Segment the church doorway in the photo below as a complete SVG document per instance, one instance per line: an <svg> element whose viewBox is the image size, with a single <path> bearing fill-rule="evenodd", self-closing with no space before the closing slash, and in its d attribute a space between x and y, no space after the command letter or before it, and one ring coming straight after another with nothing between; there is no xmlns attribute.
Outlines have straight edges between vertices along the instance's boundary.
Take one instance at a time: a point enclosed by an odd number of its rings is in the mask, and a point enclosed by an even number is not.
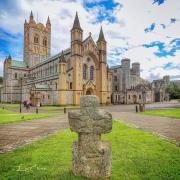
<svg viewBox="0 0 180 180"><path fill-rule="evenodd" d="M158 93L155 93L155 102L160 102L160 92L156 92Z"/></svg>
<svg viewBox="0 0 180 180"><path fill-rule="evenodd" d="M35 106L37 102L37 100L34 93L30 95L30 100L33 106Z"/></svg>
<svg viewBox="0 0 180 180"><path fill-rule="evenodd" d="M86 91L86 95L92 95L93 94L93 90L90 88Z"/></svg>
<svg viewBox="0 0 180 180"><path fill-rule="evenodd" d="M137 102L137 96L135 95L133 95L133 103L136 104Z"/></svg>

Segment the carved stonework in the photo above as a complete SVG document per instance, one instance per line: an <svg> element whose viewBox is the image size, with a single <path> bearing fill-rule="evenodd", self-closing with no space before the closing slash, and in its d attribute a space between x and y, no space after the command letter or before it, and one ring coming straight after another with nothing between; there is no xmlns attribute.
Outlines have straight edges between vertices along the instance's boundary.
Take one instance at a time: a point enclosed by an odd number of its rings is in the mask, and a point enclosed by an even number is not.
<svg viewBox="0 0 180 180"><path fill-rule="evenodd" d="M80 111L69 112L68 117L71 130L78 133L78 141L73 142L73 172L75 175L79 175L92 178L106 178L111 176L111 144L105 141L101 141L101 134L110 132L112 128L112 115L109 113L102 110L98 109L99 103L99 99L95 96L82 96L80 100L80 107L81 107Z"/></svg>

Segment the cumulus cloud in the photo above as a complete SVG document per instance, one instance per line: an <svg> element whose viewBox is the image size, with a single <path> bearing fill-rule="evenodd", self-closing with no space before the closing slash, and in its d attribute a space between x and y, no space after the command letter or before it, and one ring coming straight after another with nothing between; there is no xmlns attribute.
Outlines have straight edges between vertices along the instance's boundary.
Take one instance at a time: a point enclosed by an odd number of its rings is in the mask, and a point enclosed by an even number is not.
<svg viewBox="0 0 180 180"><path fill-rule="evenodd" d="M90 31L95 41L97 40L101 24L103 27L105 37L108 43L108 62L110 66L113 65L120 64L121 57L129 57L133 62L137 61L141 63L142 73L141 73L143 77L149 79L162 77L164 75L168 74L177 79L179 78L180 71L179 69L180 63L179 43L180 33L179 29L180 25L180 17L179 13L180 5L179 0L173 0L169 1L161 0L142 0L138 1L130 0L92 0L43 0L33 1L21 0L16 0L12 1L9 0L0 2L0 23L1 21L0 28L12 35L15 35L20 42L22 39L24 18L28 19L28 17L31 9L33 11L35 19L41 22L45 23L49 14L52 26L52 55L70 46L70 31L74 19L75 11L78 11L80 22L84 32L84 39ZM148 48L143 45L152 45L155 42L160 42L163 47L161 50L158 45L152 46ZM15 56L16 59L20 59L20 50ZM4 57L4 53L0 53L0 60L2 61ZM165 68L165 66L169 62L173 64L168 68ZM166 54L163 52L170 52L174 54ZM17 46L22 49L22 46ZM144 30L147 29L148 33Z"/></svg>

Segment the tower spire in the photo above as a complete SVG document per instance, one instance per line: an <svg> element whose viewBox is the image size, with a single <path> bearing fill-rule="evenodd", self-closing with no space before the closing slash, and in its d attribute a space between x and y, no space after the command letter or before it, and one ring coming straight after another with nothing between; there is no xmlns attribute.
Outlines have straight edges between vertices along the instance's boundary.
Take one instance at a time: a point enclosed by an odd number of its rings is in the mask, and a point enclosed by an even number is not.
<svg viewBox="0 0 180 180"><path fill-rule="evenodd" d="M66 63L65 56L64 57L64 52L62 50L61 55L59 59L59 63Z"/></svg>
<svg viewBox="0 0 180 180"><path fill-rule="evenodd" d="M33 13L31 9L31 11L29 19L31 23L34 19Z"/></svg>
<svg viewBox="0 0 180 180"><path fill-rule="evenodd" d="M50 20L49 16L48 16L46 24L51 24L50 21Z"/></svg>
<svg viewBox="0 0 180 180"><path fill-rule="evenodd" d="M12 60L10 59L12 59L10 53L9 54L8 59Z"/></svg>
<svg viewBox="0 0 180 180"><path fill-rule="evenodd" d="M105 40L103 31L102 26L101 27L98 40L97 42L104 41L102 42L106 42L106 40Z"/></svg>
<svg viewBox="0 0 180 180"><path fill-rule="evenodd" d="M78 16L78 15L77 11L75 17L73 27L72 29L78 29L82 30L80 24Z"/></svg>

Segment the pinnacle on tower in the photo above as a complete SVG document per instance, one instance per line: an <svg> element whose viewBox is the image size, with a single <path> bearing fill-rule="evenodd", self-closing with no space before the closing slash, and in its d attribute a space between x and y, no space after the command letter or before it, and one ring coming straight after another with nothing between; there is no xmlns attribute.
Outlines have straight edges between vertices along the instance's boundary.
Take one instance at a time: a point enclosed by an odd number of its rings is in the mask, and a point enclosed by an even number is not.
<svg viewBox="0 0 180 180"><path fill-rule="evenodd" d="M78 19L78 14L77 11L75 17L73 27L72 29L77 29L82 30L80 26L79 17Z"/></svg>
<svg viewBox="0 0 180 180"><path fill-rule="evenodd" d="M46 24L51 24L50 21L50 20L49 16L48 16Z"/></svg>
<svg viewBox="0 0 180 180"><path fill-rule="evenodd" d="M106 42L106 40L105 40L103 31L102 26L101 27L98 40L97 42L104 41L102 42Z"/></svg>
<svg viewBox="0 0 180 180"><path fill-rule="evenodd" d="M30 18L33 18L33 13L31 9Z"/></svg>
<svg viewBox="0 0 180 180"><path fill-rule="evenodd" d="M29 20L32 21L34 20L32 9L30 15Z"/></svg>
<svg viewBox="0 0 180 180"><path fill-rule="evenodd" d="M12 59L10 54L9 53L8 59Z"/></svg>
<svg viewBox="0 0 180 180"><path fill-rule="evenodd" d="M65 56L64 57L64 52L62 50L61 55L59 59L59 63L66 63Z"/></svg>

